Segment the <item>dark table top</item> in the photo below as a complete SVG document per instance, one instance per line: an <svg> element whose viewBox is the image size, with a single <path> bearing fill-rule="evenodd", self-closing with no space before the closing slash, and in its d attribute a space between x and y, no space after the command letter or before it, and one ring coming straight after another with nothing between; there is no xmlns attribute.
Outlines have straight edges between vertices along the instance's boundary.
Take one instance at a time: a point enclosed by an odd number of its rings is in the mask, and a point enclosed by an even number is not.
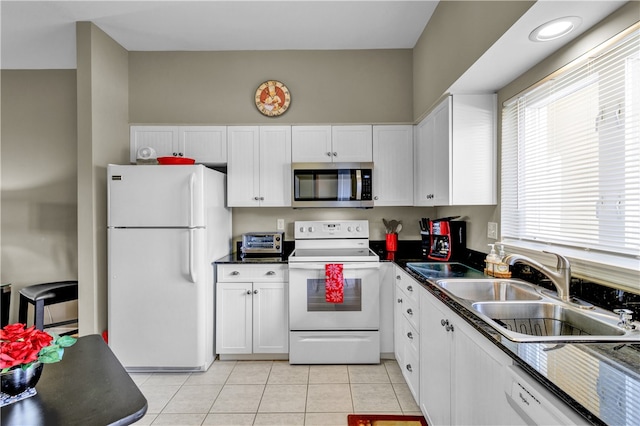
<svg viewBox="0 0 640 426"><path fill-rule="evenodd" d="M65 349L63 360L57 363L45 365L40 379L36 387L37 395L1 408L2 425L128 425L143 417L147 409L147 401L115 356L99 335L81 336L74 346Z"/></svg>

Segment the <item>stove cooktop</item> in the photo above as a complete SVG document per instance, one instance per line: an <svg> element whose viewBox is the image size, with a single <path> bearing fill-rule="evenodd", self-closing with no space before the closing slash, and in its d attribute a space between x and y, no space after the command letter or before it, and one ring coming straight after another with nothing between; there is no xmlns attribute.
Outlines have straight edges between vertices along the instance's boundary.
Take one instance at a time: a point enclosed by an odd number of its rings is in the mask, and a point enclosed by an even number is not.
<svg viewBox="0 0 640 426"><path fill-rule="evenodd" d="M422 276L427 279L442 278L481 278L485 277L484 273L460 263L452 262L419 262L415 263L407 263L407 267L408 267Z"/></svg>
<svg viewBox="0 0 640 426"><path fill-rule="evenodd" d="M322 262L326 263L339 262L379 262L379 256L369 248L296 248L288 259L289 262Z"/></svg>

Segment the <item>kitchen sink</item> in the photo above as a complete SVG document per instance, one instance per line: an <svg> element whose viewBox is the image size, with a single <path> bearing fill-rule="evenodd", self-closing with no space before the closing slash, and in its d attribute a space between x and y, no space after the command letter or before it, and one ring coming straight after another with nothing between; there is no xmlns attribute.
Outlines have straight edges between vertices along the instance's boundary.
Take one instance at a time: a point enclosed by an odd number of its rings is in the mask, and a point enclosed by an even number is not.
<svg viewBox="0 0 640 426"><path fill-rule="evenodd" d="M498 301L521 300L542 300L541 295L534 286L519 281L503 279L485 279L481 280L473 279L456 279L454 280L440 280L436 282L437 285L456 297L477 302L480 301Z"/></svg>

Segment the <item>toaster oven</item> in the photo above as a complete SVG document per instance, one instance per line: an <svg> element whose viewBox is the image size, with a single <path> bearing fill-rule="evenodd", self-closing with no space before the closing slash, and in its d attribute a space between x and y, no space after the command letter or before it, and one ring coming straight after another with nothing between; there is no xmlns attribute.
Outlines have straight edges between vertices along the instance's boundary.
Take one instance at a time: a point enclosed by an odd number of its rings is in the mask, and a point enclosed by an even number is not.
<svg viewBox="0 0 640 426"><path fill-rule="evenodd" d="M284 236L283 232L251 232L242 235L242 241L241 250L243 256L260 255L279 256L283 254Z"/></svg>

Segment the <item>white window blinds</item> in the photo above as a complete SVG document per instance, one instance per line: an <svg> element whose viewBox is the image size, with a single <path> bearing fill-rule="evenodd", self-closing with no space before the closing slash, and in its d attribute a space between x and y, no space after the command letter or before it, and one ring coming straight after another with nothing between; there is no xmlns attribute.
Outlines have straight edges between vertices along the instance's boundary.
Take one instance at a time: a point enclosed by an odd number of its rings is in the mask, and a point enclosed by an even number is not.
<svg viewBox="0 0 640 426"><path fill-rule="evenodd" d="M621 39L592 57L584 58L554 75L549 79L504 104L502 115L502 156L501 203L502 237L515 243L559 251L579 259L579 251L614 265L637 270L625 279L627 287L638 290L637 266L640 255L640 32L636 26Z"/></svg>

